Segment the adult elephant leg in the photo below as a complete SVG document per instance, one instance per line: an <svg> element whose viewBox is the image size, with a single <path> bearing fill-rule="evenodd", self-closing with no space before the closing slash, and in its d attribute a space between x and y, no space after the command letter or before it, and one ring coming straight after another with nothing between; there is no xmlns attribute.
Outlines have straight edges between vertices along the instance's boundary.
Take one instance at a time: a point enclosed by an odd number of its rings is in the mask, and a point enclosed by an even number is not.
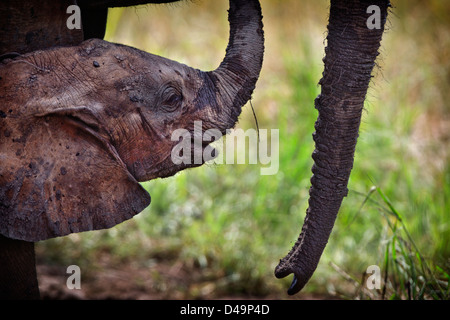
<svg viewBox="0 0 450 320"><path fill-rule="evenodd" d="M20 240L14 240L0 235L0 299L39 299L40 297L37 279L35 264L34 243Z"/></svg>
<svg viewBox="0 0 450 320"><path fill-rule="evenodd" d="M341 204L348 191L347 186L352 167L363 106L384 29L389 1L385 0L331 0L327 42L325 52L323 77L320 81L321 92L314 102L319 114L315 127L316 131L313 135L316 146L312 156L314 160L312 171L309 205L303 227L296 243L287 256L281 260L275 271L276 277L281 278L294 272L294 279L288 291L289 294L294 294L301 290L313 274L328 240ZM379 24L374 23L375 28L369 29L367 22L378 18ZM379 16L371 16L373 12L367 8L372 5L376 5L375 15L379 12Z"/></svg>

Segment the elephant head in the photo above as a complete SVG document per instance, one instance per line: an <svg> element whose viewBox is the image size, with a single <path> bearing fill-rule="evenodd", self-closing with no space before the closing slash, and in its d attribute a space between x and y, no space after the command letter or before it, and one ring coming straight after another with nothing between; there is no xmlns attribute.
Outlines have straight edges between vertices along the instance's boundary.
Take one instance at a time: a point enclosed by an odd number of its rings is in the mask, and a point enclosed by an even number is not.
<svg viewBox="0 0 450 320"><path fill-rule="evenodd" d="M150 197L138 182L172 175L179 171L199 164L175 164L171 158L171 151L177 142L171 139L172 131L182 128L193 132L195 121L202 121L203 130L216 128L223 132L235 125L242 107L251 97L262 65L264 46L260 6L257 0L230 0L229 20L230 26L230 37L224 60L216 70L204 72L165 58L147 53L137 49L96 39L88 40L77 46L52 48L34 52L3 61L0 66L0 226L0 234L10 238L28 241L36 241L71 233L112 227L140 212L150 203Z"/></svg>

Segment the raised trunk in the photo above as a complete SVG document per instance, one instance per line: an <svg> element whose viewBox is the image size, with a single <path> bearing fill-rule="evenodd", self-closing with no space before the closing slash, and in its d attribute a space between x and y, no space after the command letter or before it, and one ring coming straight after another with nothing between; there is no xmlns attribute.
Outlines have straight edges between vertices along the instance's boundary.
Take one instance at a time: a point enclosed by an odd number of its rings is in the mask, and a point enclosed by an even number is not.
<svg viewBox="0 0 450 320"><path fill-rule="evenodd" d="M34 243L18 240L10 239L0 235L0 299L39 299L40 297L37 279L35 266Z"/></svg>
<svg viewBox="0 0 450 320"><path fill-rule="evenodd" d="M202 72L177 63L124 46L116 45L93 39L76 46L61 47L24 55L15 61L2 64L0 99L4 102L0 110L0 154L10 165L0 167L0 234L16 239L35 241L82 231L107 228L132 217L148 205L150 197L135 179L163 177L184 169L181 165L176 167L171 158L168 128L177 124L191 126L190 116L179 120L172 111L162 112L164 102L171 105L180 100L183 95L170 93L184 82L185 105L194 121L210 111L205 120L223 130L234 126L242 107L250 98L261 68L264 48L260 6L257 0L230 0L230 39L225 58L216 71ZM2 236L0 240L0 297L38 297L33 243L8 239ZM168 98L157 90L164 86L169 89ZM43 49L54 46L51 37L42 37L52 42L42 45ZM156 166L154 177L147 171L152 165ZM178 80L171 82L163 82L164 77ZM118 126L118 118L129 126ZM206 99L211 104L203 104L197 99ZM130 148L122 141L129 137ZM144 168L137 176L135 168ZM0 58L14 58L14 53ZM102 73L107 67L114 72ZM71 72L67 73L67 65L71 66ZM20 54L32 49L26 47ZM186 81L179 81L184 74ZM164 100L157 100L158 93ZM94 181L103 181L98 186ZM164 114L158 115L155 109Z"/></svg>
<svg viewBox="0 0 450 320"><path fill-rule="evenodd" d="M331 0L326 52L323 76L319 83L322 91L315 101L315 106L319 113L315 128L314 140L317 147L312 156L314 160L312 171L309 205L303 227L296 243L287 256L281 260L275 271L276 277L281 278L294 272L294 279L288 291L289 294L294 294L301 290L313 274L329 238L342 201L347 194L347 184L353 164L354 155L363 106L384 29L389 1L383 0ZM376 19L380 22L376 28L368 29L368 17ZM379 10L379 16L372 16L373 12L367 8L375 4Z"/></svg>
<svg viewBox="0 0 450 320"><path fill-rule="evenodd" d="M242 106L250 99L260 72L262 66L264 50L264 37L261 10L259 1L255 0L230 0L229 18L230 28L230 35L225 57L221 64L216 70L204 74L216 87L218 94L217 106L221 109L216 110L219 119L214 119L214 123L220 131L231 128L235 125L240 114Z"/></svg>

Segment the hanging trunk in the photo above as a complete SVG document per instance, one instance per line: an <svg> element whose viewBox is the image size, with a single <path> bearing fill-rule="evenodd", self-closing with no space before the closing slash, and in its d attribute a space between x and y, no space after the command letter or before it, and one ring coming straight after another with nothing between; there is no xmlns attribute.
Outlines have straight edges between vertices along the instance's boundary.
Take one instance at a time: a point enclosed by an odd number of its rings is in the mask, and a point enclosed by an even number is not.
<svg viewBox="0 0 450 320"><path fill-rule="evenodd" d="M313 136L316 146L312 156L314 160L312 171L309 205L303 227L296 243L287 256L281 260L275 271L276 277L281 278L294 272L294 279L288 291L289 294L294 294L301 290L313 274L329 238L342 201L347 194L347 184L353 164L354 155L363 106L384 29L389 1L385 0L331 0L327 42L325 52L323 77L320 81L321 92L315 101L315 106L319 113L315 127L316 131ZM377 5L379 16L372 16L373 12L367 8L372 5ZM374 28L369 30L369 26L378 19L379 24Z"/></svg>

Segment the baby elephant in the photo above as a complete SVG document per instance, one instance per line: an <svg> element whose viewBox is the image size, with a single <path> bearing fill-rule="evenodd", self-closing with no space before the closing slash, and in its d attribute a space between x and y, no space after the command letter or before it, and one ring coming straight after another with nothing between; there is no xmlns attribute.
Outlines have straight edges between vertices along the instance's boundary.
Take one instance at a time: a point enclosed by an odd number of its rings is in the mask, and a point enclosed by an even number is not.
<svg viewBox="0 0 450 320"><path fill-rule="evenodd" d="M149 205L150 197L138 182L170 176L183 169L200 165L196 161L176 163L171 158L171 151L178 142L171 139L172 131L182 128L194 132L194 121L202 121L202 130L215 128L224 133L235 125L242 107L251 97L262 65L264 46L260 6L257 0L230 0L230 38L224 59L216 71L204 72L170 60L129 47L96 39L87 40L78 46L53 48L34 52L3 61L0 65L0 199L0 234L9 238L33 242L72 233L111 227L135 215ZM203 142L204 149L209 142Z"/></svg>

